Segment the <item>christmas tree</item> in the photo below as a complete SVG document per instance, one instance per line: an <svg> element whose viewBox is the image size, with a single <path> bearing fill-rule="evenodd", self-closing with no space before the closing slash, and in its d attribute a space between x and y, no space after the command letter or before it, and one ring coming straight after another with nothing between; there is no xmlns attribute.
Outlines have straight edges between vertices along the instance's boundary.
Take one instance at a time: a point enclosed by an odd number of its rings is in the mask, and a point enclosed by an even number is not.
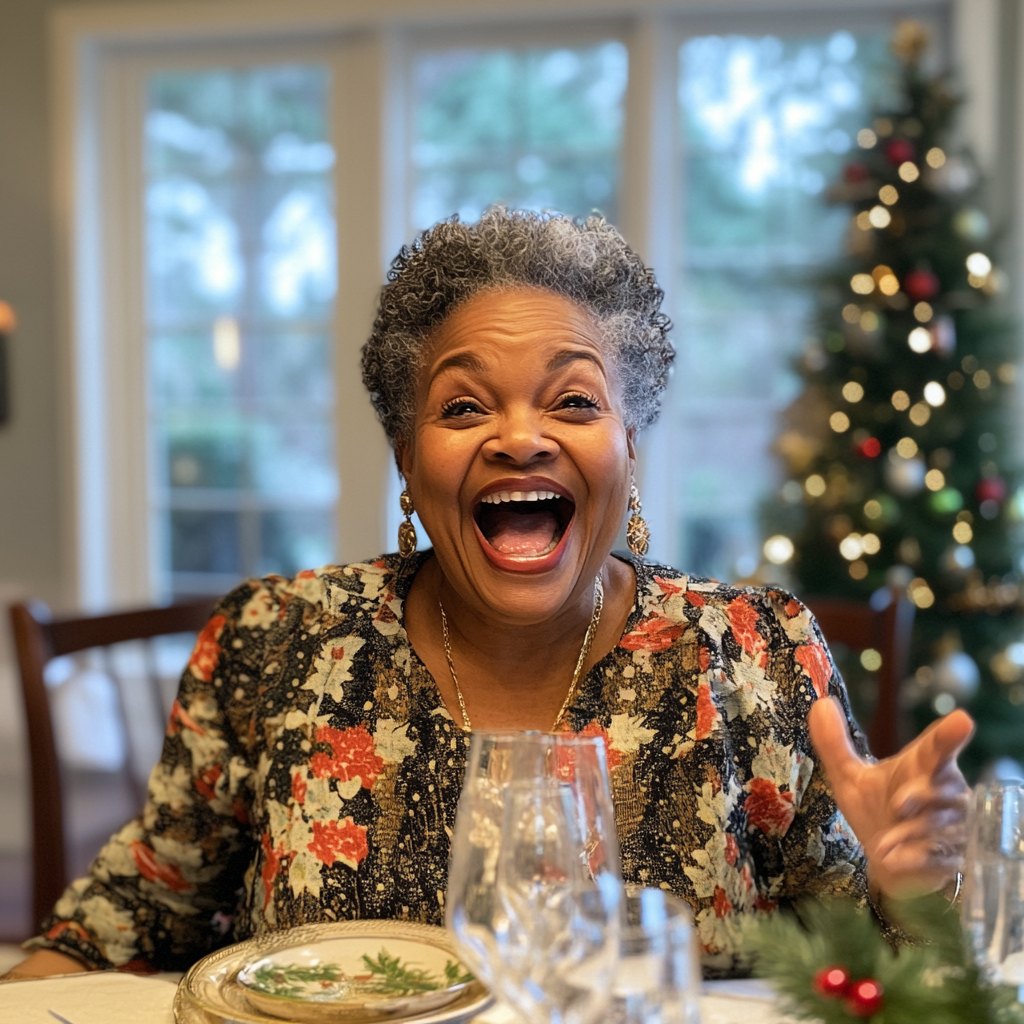
<svg viewBox="0 0 1024 1024"><path fill-rule="evenodd" d="M999 312L1003 273L994 265L992 232L982 206L982 181L969 152L950 142L957 100L946 77L929 75L921 66L928 35L918 22L898 25L891 43L899 67L892 104L856 137L859 147L830 196L851 209L847 253L821 283L816 334L798 362L804 390L786 412L776 446L789 475L778 500L766 508L766 558L789 566L797 593L883 600L894 587L904 589L917 608L911 664L914 674L903 695L918 728L962 703L978 720L978 733L965 759L969 772L1002 755L1024 760L1024 635L1020 567L1021 505L1009 427L1017 360L1014 326Z"/></svg>

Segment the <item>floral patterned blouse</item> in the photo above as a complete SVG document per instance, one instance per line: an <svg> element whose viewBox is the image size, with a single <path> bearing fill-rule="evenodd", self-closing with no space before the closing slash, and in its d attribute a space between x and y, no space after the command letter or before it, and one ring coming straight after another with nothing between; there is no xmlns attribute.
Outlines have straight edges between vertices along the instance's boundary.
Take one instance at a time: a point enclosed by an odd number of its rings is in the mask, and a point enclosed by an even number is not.
<svg viewBox="0 0 1024 1024"><path fill-rule="evenodd" d="M196 643L171 712L161 759L152 772L145 811L107 842L86 876L70 884L31 946L55 948L102 967L143 961L163 969L182 969L218 945L309 921L394 917L442 924L450 841L468 753L468 736L452 717L403 629L403 600L427 552L402 565L398 557L246 582L221 601ZM812 701L830 691L848 707L845 691L815 622L804 604L779 590L736 588L637 561L635 602L619 644L582 679L567 719L574 730L605 738L626 882L667 888L692 904L710 973L735 971L740 920L810 894L866 895L865 859L813 759L805 720Z"/></svg>

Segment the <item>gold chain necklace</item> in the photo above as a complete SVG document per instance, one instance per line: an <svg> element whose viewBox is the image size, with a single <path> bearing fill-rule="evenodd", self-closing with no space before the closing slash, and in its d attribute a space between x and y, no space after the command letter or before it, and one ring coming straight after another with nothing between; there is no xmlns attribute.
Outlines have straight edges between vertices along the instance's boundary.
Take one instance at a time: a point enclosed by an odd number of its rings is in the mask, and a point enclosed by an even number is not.
<svg viewBox="0 0 1024 1024"><path fill-rule="evenodd" d="M598 573L594 580L594 610L578 657L569 689L553 724L550 731L554 733L566 712L575 693L585 660L591 649L599 624L603 607L604 594L602 576ZM471 724L459 683L453 660L448 623L443 604L439 601L445 654L461 711L465 731L471 731Z"/></svg>

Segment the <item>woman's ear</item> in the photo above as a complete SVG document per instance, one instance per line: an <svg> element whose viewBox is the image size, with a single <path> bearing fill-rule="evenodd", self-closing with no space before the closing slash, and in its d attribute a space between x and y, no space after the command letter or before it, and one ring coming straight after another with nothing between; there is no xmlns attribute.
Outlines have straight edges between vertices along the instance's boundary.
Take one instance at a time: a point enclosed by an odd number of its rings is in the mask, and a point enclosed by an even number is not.
<svg viewBox="0 0 1024 1024"><path fill-rule="evenodd" d="M411 447L406 443L404 439L400 438L395 440L394 451L395 463L400 476L406 481L408 480L412 469L412 464Z"/></svg>

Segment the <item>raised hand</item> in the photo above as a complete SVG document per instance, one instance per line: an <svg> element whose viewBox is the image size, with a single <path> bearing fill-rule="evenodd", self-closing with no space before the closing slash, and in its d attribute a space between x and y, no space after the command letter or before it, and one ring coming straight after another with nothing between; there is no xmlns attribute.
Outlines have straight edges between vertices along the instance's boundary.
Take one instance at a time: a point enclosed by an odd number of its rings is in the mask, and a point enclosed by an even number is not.
<svg viewBox="0 0 1024 1024"><path fill-rule="evenodd" d="M864 759L855 751L841 706L833 697L815 701L808 718L811 739L820 763L828 777L836 803L857 837L867 855L869 880L873 889L886 895L901 898L938 890L953 880L962 863L967 834L966 823L970 792L955 760L974 732L974 722L966 712L958 709L933 724L898 753L875 764Z"/></svg>

